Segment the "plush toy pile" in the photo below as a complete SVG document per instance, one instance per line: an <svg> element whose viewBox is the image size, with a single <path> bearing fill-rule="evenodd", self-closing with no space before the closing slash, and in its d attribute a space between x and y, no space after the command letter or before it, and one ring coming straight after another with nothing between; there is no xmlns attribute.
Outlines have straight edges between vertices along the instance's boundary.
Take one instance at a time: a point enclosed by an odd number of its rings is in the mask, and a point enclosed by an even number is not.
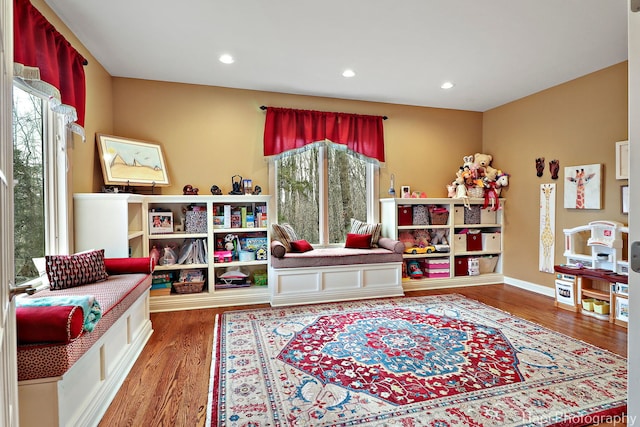
<svg viewBox="0 0 640 427"><path fill-rule="evenodd" d="M489 207L494 210L500 209L499 198L502 188L508 186L508 179L509 175L491 165L493 158L490 154L476 153L477 154L463 157L463 164L459 169L453 182L447 186L448 196L454 198L460 198L465 200L465 204L469 197L485 199L484 208Z"/></svg>

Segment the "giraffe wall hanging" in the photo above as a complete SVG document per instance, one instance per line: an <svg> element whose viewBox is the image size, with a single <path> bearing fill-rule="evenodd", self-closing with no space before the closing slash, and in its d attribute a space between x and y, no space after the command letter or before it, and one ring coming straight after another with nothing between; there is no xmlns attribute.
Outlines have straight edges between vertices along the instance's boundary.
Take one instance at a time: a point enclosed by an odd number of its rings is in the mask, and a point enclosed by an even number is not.
<svg viewBox="0 0 640 427"><path fill-rule="evenodd" d="M554 273L555 231L555 219L556 197L556 184L541 184L540 189L540 233L539 256L539 270L543 272Z"/></svg>
<svg viewBox="0 0 640 427"><path fill-rule="evenodd" d="M571 166L564 168L564 207L575 209L601 209L601 196L602 164L589 164L591 165Z"/></svg>

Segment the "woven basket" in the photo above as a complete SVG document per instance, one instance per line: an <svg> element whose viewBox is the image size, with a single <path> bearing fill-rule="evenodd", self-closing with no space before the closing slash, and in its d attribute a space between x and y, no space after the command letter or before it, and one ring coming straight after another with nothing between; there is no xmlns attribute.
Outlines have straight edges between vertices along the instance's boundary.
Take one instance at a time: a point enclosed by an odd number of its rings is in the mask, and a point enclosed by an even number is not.
<svg viewBox="0 0 640 427"><path fill-rule="evenodd" d="M205 281L192 281L190 282L174 282L173 287L176 293L180 294L184 294L199 293L203 291Z"/></svg>
<svg viewBox="0 0 640 427"><path fill-rule="evenodd" d="M468 188L467 192L469 197L472 198L483 198L484 196L484 188L482 187L471 187L473 188Z"/></svg>

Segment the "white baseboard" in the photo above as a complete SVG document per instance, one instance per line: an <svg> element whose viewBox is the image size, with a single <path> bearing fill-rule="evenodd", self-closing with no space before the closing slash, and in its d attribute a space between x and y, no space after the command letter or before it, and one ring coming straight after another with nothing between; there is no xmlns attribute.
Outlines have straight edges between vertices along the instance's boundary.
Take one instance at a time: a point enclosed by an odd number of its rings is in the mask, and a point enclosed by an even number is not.
<svg viewBox="0 0 640 427"><path fill-rule="evenodd" d="M540 294L555 298L555 288L521 280L505 276L504 279L504 283L513 286Z"/></svg>

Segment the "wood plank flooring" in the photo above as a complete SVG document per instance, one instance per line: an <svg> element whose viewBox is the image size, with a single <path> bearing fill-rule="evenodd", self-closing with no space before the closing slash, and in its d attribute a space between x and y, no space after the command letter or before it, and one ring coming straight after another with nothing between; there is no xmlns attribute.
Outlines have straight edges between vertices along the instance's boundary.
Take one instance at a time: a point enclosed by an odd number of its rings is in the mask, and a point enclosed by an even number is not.
<svg viewBox="0 0 640 427"><path fill-rule="evenodd" d="M151 314L154 333L100 423L100 427L125 426L176 426L180 427L205 426L207 396L213 335L213 320L215 315L229 310L268 307L268 305L246 306L158 313ZM408 292L406 296L417 296L450 293L458 293L544 326L626 357L627 351L627 329L622 327L565 310L555 308L552 298L507 285L492 285ZM617 423L616 427L626 426L626 423Z"/></svg>

